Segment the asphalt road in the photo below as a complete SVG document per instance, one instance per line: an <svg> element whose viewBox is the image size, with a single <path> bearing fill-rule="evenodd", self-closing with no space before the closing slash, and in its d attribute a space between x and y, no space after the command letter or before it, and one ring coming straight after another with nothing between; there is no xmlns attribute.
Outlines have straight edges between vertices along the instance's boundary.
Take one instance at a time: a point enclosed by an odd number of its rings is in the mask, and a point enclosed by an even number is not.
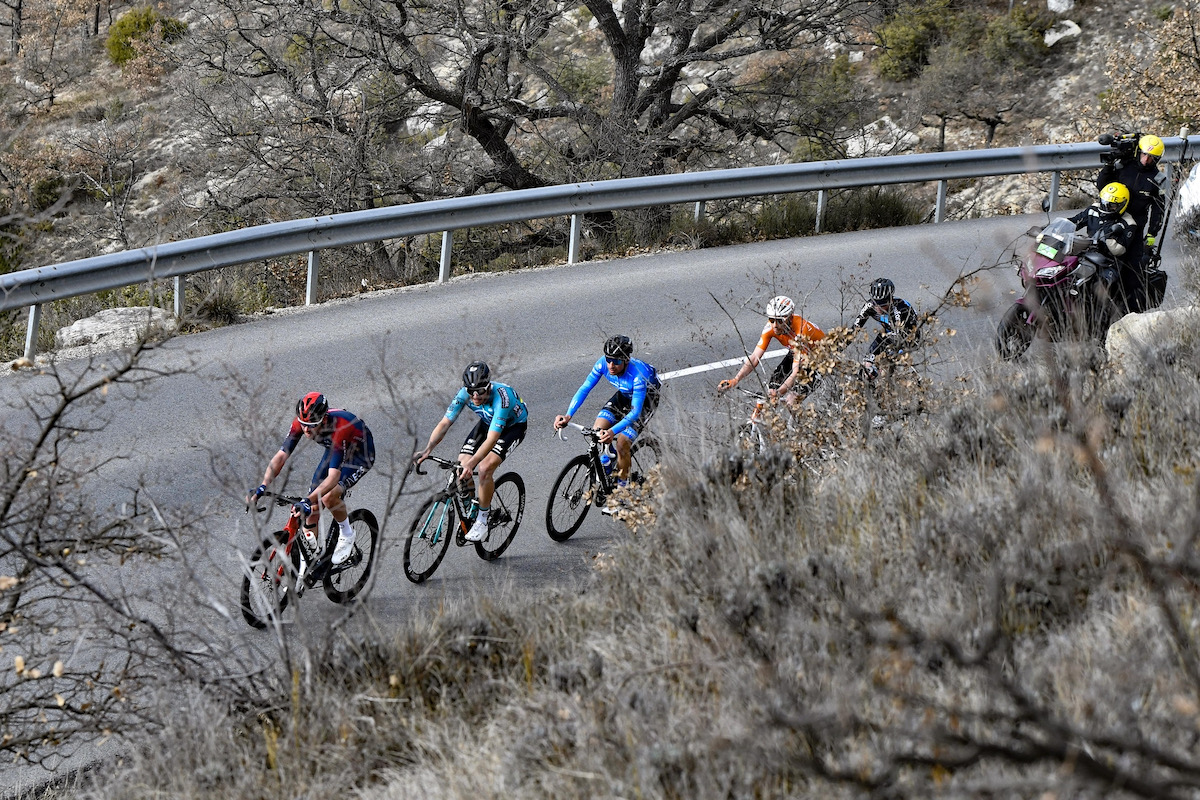
<svg viewBox="0 0 1200 800"><path fill-rule="evenodd" d="M257 538L240 501L282 439L297 397L315 389L364 418L373 430L380 461L353 494L350 505L382 510L389 480L442 415L466 363L479 357L492 363L494 377L516 387L530 408L530 435L504 466L522 473L528 490L525 518L516 540L503 559L485 564L469 549L453 549L431 581L417 587L402 577L401 550L409 519L433 482L419 483L387 522L379 578L366 602L377 621L397 622L449 597L509 586L524 591L586 576L590 557L623 529L595 512L568 543L554 544L544 532L543 513L550 484L566 460L585 448L578 434L565 443L550 436L550 422L567 404L611 333L631 335L641 357L667 372L735 357L757 337L766 300L782 292L794 297L802 314L825 329L851 320L863 300L845 285L885 275L897 282L898 294L924 309L935 305L959 273L997 262L1022 232L1047 218L1037 215L813 237L453 279L449 284L413 287L257 317L242 324L177 338L150 355L149 364L177 375L163 379L135 401L112 396L115 419L94 439L97 449L129 459L96 472L99 499L115 500L140 477L160 504L197 507L212 515L212 553L228 568L230 601L236 600L239 552L248 553ZM957 332L939 346L965 369L992 356L994 326L1020 286L1010 268L986 271L972 291L973 308L948 310L941 323ZM732 367L668 380L656 425L664 429L684 427L693 414L731 413L712 388ZM304 489L319 452L308 442L295 452L289 490ZM21 373L0 380L0 401L15 401L37 377ZM437 452L451 458L472 424L461 418ZM610 393L599 386L576 419L586 424Z"/></svg>

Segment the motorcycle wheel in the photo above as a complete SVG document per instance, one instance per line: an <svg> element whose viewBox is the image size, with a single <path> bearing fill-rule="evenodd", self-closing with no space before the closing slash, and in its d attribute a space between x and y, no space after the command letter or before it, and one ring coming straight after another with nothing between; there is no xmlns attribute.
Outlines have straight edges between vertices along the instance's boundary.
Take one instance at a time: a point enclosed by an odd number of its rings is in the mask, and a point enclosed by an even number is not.
<svg viewBox="0 0 1200 800"><path fill-rule="evenodd" d="M1029 322L1029 310L1022 304L1014 304L1004 315L998 327L996 342L997 352L1003 360L1014 360L1021 357L1028 349L1032 342L1035 334L1035 326Z"/></svg>

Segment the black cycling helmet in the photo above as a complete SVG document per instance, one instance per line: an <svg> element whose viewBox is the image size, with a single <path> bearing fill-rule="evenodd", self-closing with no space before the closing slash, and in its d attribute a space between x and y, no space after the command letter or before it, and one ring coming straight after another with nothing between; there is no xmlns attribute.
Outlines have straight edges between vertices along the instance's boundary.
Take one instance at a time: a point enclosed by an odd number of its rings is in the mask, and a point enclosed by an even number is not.
<svg viewBox="0 0 1200 800"><path fill-rule="evenodd" d="M633 354L633 345L632 341L629 337L621 335L611 336L605 343L604 348L604 355L606 359L618 359L627 361L630 360Z"/></svg>
<svg viewBox="0 0 1200 800"><path fill-rule="evenodd" d="M884 306L893 300L895 287L893 282L889 279L885 278L877 278L872 283L870 287L870 295L873 302Z"/></svg>
<svg viewBox="0 0 1200 800"><path fill-rule="evenodd" d="M312 391L299 400L296 407L296 416L302 425L310 426L319 424L324 418L329 408L328 403L323 394Z"/></svg>
<svg viewBox="0 0 1200 800"><path fill-rule="evenodd" d="M464 387L469 391L482 391L487 389L491 383L489 366L484 361L474 361L465 368L462 377Z"/></svg>

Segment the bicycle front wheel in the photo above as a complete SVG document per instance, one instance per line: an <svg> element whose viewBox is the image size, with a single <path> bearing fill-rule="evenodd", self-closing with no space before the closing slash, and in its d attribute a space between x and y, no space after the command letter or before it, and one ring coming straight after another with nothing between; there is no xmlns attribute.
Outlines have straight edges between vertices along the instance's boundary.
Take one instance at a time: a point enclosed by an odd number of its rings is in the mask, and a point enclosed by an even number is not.
<svg viewBox="0 0 1200 800"><path fill-rule="evenodd" d="M371 573L378 545L379 527L373 513L365 509L356 509L349 514L348 521L355 535L353 552L342 565L333 566L323 580L323 587L327 597L334 602L344 604L353 601L366 585ZM340 532L338 522L332 521L326 541L335 541Z"/></svg>
<svg viewBox="0 0 1200 800"><path fill-rule="evenodd" d="M285 551L286 531L279 531L274 537L265 539L250 557L242 583L240 600L243 616L247 623L257 629L264 629L285 610L293 593L300 560L299 547L294 547L290 556Z"/></svg>
<svg viewBox="0 0 1200 800"><path fill-rule="evenodd" d="M558 542L566 541L578 530L587 514L591 504L595 479L591 468L589 455L581 454L570 461L562 471L553 485L546 511L546 528L551 539Z"/></svg>
<svg viewBox="0 0 1200 800"><path fill-rule="evenodd" d="M408 580L420 584L433 574L444 557L454 531L455 513L450 501L431 498L421 508L411 525L404 549L404 570Z"/></svg>
<svg viewBox="0 0 1200 800"><path fill-rule="evenodd" d="M488 533L484 541L475 543L476 552L479 557L487 561L495 560L506 550L514 538L522 520L525 501L525 488L523 480L520 475L511 472L505 474L495 482L488 522Z"/></svg>

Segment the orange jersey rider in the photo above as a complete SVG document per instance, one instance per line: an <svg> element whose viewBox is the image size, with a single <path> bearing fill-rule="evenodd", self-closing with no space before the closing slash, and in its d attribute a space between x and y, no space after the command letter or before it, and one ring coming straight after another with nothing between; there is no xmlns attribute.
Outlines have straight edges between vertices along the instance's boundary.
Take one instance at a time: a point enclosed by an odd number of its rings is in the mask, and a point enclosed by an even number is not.
<svg viewBox="0 0 1200 800"><path fill-rule="evenodd" d="M789 403L795 401L801 391L807 393L807 386L797 386L801 359L794 357L798 351L802 356L810 352L812 344L824 338L825 334L820 328L795 313L795 304L788 296L777 296L768 303L766 311L768 321L762 332L757 347L747 358L734 378L721 381L717 391L722 392L736 385L756 367L773 338L789 349L768 382L769 396L773 399L782 394Z"/></svg>

